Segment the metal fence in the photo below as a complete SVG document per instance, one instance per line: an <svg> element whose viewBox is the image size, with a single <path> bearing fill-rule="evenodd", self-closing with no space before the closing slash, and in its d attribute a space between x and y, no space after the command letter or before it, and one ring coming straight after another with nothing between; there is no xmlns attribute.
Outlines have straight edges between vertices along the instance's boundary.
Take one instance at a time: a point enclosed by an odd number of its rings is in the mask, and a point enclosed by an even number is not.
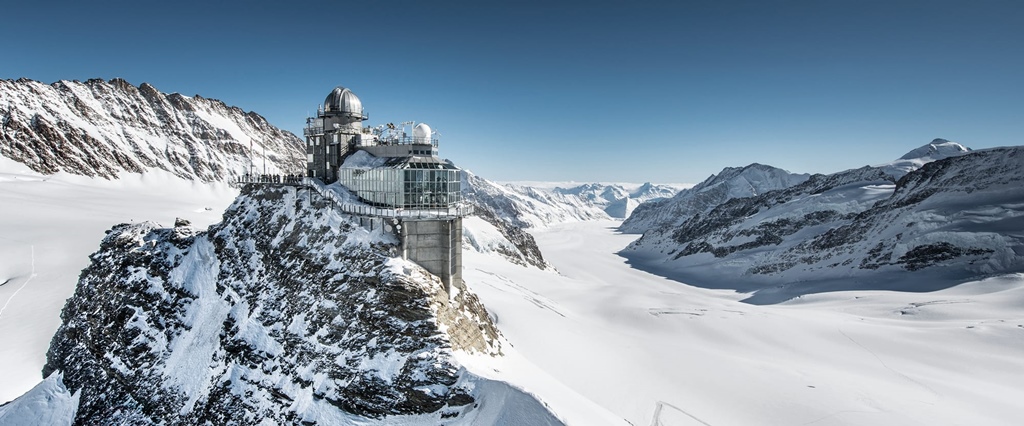
<svg viewBox="0 0 1024 426"><path fill-rule="evenodd" d="M350 215L390 218L413 219L443 219L463 217L473 214L475 208L471 204L464 202L449 207L421 208L410 209L377 207L361 203L355 203L344 199L335 191L327 187L317 178L294 175L257 175L247 174L239 177L236 183L284 186L295 186L311 188L324 198L329 200L341 211Z"/></svg>

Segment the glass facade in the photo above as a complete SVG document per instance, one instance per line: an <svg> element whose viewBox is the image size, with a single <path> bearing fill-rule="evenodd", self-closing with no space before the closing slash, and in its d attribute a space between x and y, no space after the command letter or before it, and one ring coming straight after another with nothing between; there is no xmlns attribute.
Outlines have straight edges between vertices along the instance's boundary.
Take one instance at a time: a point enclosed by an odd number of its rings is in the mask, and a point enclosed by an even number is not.
<svg viewBox="0 0 1024 426"><path fill-rule="evenodd" d="M461 171L453 168L441 168L436 164L410 164L410 168L400 168L384 167L368 169L344 168L338 170L339 182L351 190L362 200L371 205L410 209L449 208L458 205L461 201Z"/></svg>

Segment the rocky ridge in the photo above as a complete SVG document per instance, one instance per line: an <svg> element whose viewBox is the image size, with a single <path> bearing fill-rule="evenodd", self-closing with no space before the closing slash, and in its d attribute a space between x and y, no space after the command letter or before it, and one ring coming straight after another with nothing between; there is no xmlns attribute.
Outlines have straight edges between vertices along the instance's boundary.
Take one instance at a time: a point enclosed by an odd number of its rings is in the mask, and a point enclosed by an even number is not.
<svg viewBox="0 0 1024 426"><path fill-rule="evenodd" d="M623 253L628 256L640 257L681 272L730 278L744 277L744 290L755 290L783 283L817 281L913 271L933 271L945 285L955 280L983 275L1024 271L1024 217L1024 148L1014 147L971 152L928 162L895 180L888 165L850 170L830 175L814 175L801 184L751 197L730 199L706 211L682 218L680 224L668 230L646 234Z"/></svg>
<svg viewBox="0 0 1024 426"><path fill-rule="evenodd" d="M649 232L662 233L680 224L691 216L705 212L733 198L751 197L771 191L790 187L809 179L809 174L795 174L770 166L755 163L744 167L728 167L691 188L682 190L672 198L660 199L646 202L638 206L620 227L621 231L629 233L644 233Z"/></svg>
<svg viewBox="0 0 1024 426"><path fill-rule="evenodd" d="M114 179L120 172L141 173L150 170L165 170L181 178L208 182L229 181L248 170L253 163L262 171L264 159L269 173L300 173L303 163L303 142L293 134L274 127L258 114L227 105L219 100L163 93L145 82L137 87L124 80L115 78L111 80L90 79L84 82L63 80L49 85L28 79L0 80L0 154L27 165L36 172L50 175L59 171L80 175Z"/></svg>

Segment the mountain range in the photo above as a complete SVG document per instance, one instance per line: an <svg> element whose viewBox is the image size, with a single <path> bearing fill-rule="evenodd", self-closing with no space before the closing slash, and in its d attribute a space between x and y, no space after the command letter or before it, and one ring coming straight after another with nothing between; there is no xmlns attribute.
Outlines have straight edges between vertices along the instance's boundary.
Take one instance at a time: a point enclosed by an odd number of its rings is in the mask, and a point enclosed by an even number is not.
<svg viewBox="0 0 1024 426"><path fill-rule="evenodd" d="M849 170L828 175L794 176L773 168L770 175L781 179L764 179L766 167L754 164L722 178L717 175L676 197L636 212L622 227L633 231L647 225L643 235L622 252L638 266L657 269L698 284L757 293L751 301L776 301L813 292L842 289L884 288L923 291L947 287L971 278L1024 271L1024 203L1024 158L1019 147L975 151L939 138L891 163ZM723 191L745 196L722 197Z"/></svg>

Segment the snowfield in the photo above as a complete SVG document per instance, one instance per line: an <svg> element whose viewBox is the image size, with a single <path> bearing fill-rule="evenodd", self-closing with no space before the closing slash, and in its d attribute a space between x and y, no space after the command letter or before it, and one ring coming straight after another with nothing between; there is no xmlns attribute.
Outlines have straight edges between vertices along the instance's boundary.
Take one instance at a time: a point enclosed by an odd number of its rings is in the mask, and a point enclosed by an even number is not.
<svg viewBox="0 0 1024 426"><path fill-rule="evenodd" d="M531 375L502 378L538 396L570 424L602 424L571 415L584 410L577 403L560 401L559 387L568 388L634 425L766 424L863 425L1020 424L1020 401L1024 400L1024 275L1018 274L982 280L931 293L876 291L833 292L801 297L778 305L760 306L739 302L748 295L734 291L697 288L631 268L617 253L638 236L617 233L617 220L559 224L534 232L539 245L558 273L511 265L492 254L465 252L465 281L497 319L497 326L524 359L552 377L554 383L531 383Z"/></svg>

